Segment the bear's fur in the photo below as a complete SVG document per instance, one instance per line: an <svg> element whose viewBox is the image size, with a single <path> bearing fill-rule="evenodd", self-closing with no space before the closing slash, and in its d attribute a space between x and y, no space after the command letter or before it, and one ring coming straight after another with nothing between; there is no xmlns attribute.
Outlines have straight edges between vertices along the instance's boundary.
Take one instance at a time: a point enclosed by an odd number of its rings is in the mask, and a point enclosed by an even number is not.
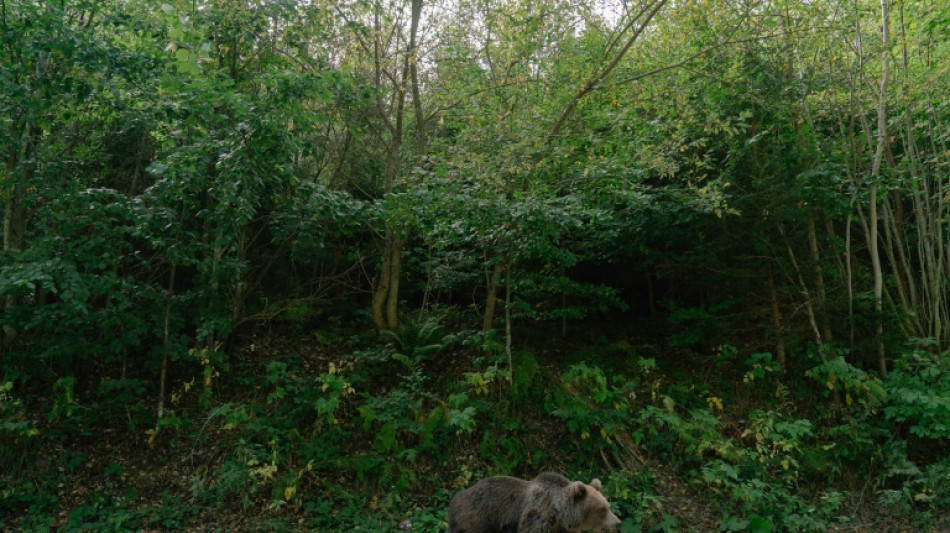
<svg viewBox="0 0 950 533"><path fill-rule="evenodd" d="M620 520L610 509L610 505L601 493L602 486L598 478L587 484L577 481L573 482L556 473L545 472L530 481L504 476L488 478L457 494L450 503L448 513L449 533L577 533L588 530L604 532L619 531Z"/></svg>

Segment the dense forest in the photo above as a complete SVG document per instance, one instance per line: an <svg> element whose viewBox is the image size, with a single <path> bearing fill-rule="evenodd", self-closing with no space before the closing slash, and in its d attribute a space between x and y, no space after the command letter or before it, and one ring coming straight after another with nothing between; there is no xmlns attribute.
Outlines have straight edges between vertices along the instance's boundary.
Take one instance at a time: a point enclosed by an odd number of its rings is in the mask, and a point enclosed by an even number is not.
<svg viewBox="0 0 950 533"><path fill-rule="evenodd" d="M0 294L0 531L445 531L447 503L455 493L488 476L559 472L573 479L600 479L624 532L949 531L950 517L950 2L935 0L0 0L0 196L3 219Z"/></svg>

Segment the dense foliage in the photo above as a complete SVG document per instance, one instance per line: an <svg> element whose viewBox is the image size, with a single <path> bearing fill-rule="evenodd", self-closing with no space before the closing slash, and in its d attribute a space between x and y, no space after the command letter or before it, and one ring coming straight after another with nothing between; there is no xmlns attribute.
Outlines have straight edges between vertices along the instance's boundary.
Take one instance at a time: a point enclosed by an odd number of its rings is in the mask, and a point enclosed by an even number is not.
<svg viewBox="0 0 950 533"><path fill-rule="evenodd" d="M0 0L0 195L3 223L0 287L0 530L158 529L444 531L444 508L454 492L489 474L531 476L549 468L580 478L600 477L629 531L814 531L899 525L924 530L950 527L950 107L950 6L941 1L717 0L572 3L559 0L424 1L358 0Z"/></svg>

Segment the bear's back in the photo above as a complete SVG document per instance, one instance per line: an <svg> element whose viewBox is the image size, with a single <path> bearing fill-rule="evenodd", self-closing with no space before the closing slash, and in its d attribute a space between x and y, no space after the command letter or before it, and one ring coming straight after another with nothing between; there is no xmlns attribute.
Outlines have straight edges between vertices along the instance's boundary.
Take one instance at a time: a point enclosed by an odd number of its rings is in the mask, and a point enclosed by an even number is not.
<svg viewBox="0 0 950 533"><path fill-rule="evenodd" d="M532 483L521 479L507 476L499 476L484 479L467 489L455 495L449 505L448 519L450 533L517 533L520 514L526 492Z"/></svg>
<svg viewBox="0 0 950 533"><path fill-rule="evenodd" d="M553 472L546 471L536 476L533 480L535 482L550 486L555 488L562 489L570 484L570 480L564 476Z"/></svg>

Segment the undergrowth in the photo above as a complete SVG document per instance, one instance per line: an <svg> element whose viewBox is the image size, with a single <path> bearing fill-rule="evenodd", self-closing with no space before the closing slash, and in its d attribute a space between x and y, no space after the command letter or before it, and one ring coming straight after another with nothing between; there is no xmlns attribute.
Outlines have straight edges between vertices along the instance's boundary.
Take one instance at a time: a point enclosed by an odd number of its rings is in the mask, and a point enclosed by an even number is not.
<svg viewBox="0 0 950 533"><path fill-rule="evenodd" d="M272 353L263 358L247 350L234 360L235 371L218 379L215 392L188 390L146 454L153 460L185 467L179 487L149 494L135 487L119 457L95 474L86 468L91 458L68 443L72 437L91 438L100 427L134 438L148 427L139 384L133 380L102 382L90 398L68 381L58 383L52 401L29 405L16 381L0 380L0 459L6 472L0 498L0 528L25 530L178 529L232 513L236 524L322 531L444 531L444 510L453 493L483 477L500 473L528 477L550 468L578 478L602 477L606 494L624 520L622 531L690 531L713 525L721 531L821 531L853 521L851 503L859 489L888 512L908 517L918 528L933 528L950 506L950 461L940 449L947 439L947 358L914 351L904 355L884 382L849 364L843 356L807 368L804 381L782 373L769 354L740 355L735 347L718 347L716 357L741 358L744 368L739 391L724 378L693 381L691 387L623 341L590 347L581 362L560 362L523 349L512 356L512 369L495 333L451 332L428 318L384 337L354 337L348 354L323 353L317 360L294 353ZM671 507L654 468L669 467L693 494L704 512L700 516ZM62 487L93 484L96 488L71 499Z"/></svg>

